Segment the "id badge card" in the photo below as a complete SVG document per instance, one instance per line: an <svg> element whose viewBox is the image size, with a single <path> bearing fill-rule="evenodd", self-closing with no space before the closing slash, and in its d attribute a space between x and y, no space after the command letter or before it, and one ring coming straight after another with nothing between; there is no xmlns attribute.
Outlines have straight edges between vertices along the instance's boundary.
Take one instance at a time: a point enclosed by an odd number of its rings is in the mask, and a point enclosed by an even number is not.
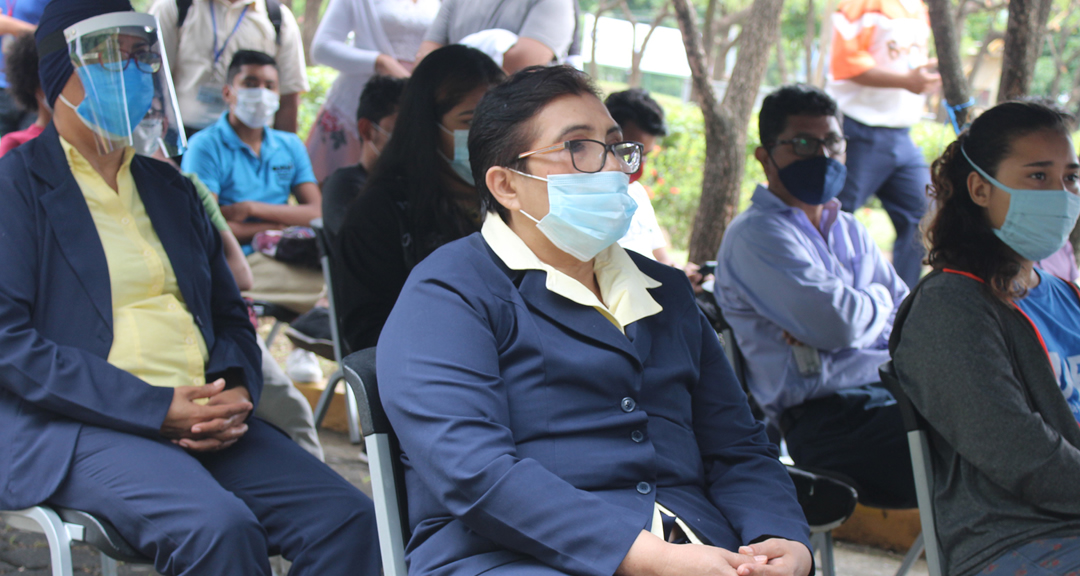
<svg viewBox="0 0 1080 576"><path fill-rule="evenodd" d="M197 100L202 104L209 115L218 115L225 110L227 106L222 93L223 86L215 84L206 84L199 87L197 95Z"/></svg>
<svg viewBox="0 0 1080 576"><path fill-rule="evenodd" d="M819 350L805 345L797 345L792 347L793 352L798 370L802 377L813 377L821 374L822 367Z"/></svg>

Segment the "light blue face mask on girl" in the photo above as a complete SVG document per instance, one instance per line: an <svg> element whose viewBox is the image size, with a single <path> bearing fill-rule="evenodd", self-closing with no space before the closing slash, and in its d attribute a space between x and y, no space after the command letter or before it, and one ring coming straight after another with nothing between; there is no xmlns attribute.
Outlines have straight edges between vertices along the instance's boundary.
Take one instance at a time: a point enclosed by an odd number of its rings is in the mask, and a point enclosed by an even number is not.
<svg viewBox="0 0 1080 576"><path fill-rule="evenodd" d="M470 185L475 186L475 181L471 169L467 142L469 130L449 130L440 123L437 126L444 132L453 136L454 140L454 154L453 159L448 158L439 150L437 151L440 157L448 163L457 175Z"/></svg>
<svg viewBox="0 0 1080 576"><path fill-rule="evenodd" d="M995 235L1024 258L1033 261L1039 261L1055 253L1064 245L1080 214L1080 196L1065 190L1042 190L1016 189L1005 186L974 163L961 145L961 152L970 165L984 178L994 186L1010 194L1010 203L1005 220L1000 229L994 229Z"/></svg>
<svg viewBox="0 0 1080 576"><path fill-rule="evenodd" d="M612 245L625 235L629 228L638 204L628 195L629 175L621 172L608 171L593 173L556 174L543 178L511 169L521 175L546 182L547 186L549 209L548 214L539 220L521 210L523 215L537 223L538 228L556 247L583 262L589 261L605 248Z"/></svg>

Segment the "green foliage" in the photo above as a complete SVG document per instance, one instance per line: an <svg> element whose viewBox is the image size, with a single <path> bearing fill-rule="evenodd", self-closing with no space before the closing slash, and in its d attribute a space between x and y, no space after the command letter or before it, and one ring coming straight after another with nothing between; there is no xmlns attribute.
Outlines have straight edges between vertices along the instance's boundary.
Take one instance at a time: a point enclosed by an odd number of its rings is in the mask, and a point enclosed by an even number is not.
<svg viewBox="0 0 1080 576"><path fill-rule="evenodd" d="M327 93L338 74L338 70L325 66L308 66L307 72L310 90L302 94L298 117L298 134L305 142L311 127L314 123L320 108L325 101Z"/></svg>

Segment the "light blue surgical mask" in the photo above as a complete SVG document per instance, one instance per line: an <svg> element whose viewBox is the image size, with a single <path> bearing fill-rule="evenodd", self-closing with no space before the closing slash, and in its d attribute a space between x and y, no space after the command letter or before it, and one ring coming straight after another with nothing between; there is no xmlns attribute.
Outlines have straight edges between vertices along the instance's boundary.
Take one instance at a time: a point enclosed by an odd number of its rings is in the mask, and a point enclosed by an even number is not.
<svg viewBox="0 0 1080 576"><path fill-rule="evenodd" d="M454 142L454 154L453 159L447 158L439 149L438 153L451 167L457 175L470 185L475 186L475 181L471 169L468 148L468 130L455 130L451 131L439 123L438 126L442 131L453 136Z"/></svg>
<svg viewBox="0 0 1080 576"><path fill-rule="evenodd" d="M539 220L522 210L522 214L537 223L537 227L556 247L583 262L589 261L601 251L621 239L629 229L637 204L628 193L629 175L615 171L605 171L593 173L556 174L543 178L511 169L521 175L546 182L547 186L549 209L548 214Z"/></svg>
<svg viewBox="0 0 1080 576"><path fill-rule="evenodd" d="M97 127L106 132L105 136L125 138L130 136L133 130L142 120L150 110L155 92L153 75L142 71L136 65L132 64L122 71L110 71L96 65L83 66L76 68L86 94L83 100L76 108L61 94L62 102L74 109L83 122L92 127Z"/></svg>
<svg viewBox="0 0 1080 576"><path fill-rule="evenodd" d="M997 237L1027 260L1038 261L1048 257L1058 251L1064 245L1080 214L1080 197L1066 190L1042 190L1016 189L1005 186L974 163L961 146L962 154L976 171L994 186L1010 194L1010 203L1003 226L993 230Z"/></svg>

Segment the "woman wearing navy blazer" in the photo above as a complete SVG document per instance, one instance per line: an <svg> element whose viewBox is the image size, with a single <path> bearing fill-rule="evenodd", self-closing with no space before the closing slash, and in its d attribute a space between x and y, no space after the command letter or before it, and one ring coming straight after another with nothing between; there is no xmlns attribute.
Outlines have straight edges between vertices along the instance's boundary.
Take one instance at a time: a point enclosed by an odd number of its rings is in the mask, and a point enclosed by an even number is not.
<svg viewBox="0 0 1080 576"><path fill-rule="evenodd" d="M37 30L42 88L54 110L54 121L42 135L0 159L0 407L0 509L17 509L45 503L88 511L110 520L128 543L152 560L158 573L206 576L271 575L268 556L279 553L293 561L291 574L379 574L380 566L371 501L277 429L250 415L262 388L260 348L215 233L191 183L169 165L134 153L130 132L150 111L152 99L168 93L168 66L161 60L154 17L131 12L127 0L51 0Z"/></svg>
<svg viewBox="0 0 1080 576"><path fill-rule="evenodd" d="M808 529L787 473L749 407L712 330L695 305L692 288L681 272L626 252L617 245L636 207L626 192L628 177L640 164L641 144L626 142L585 75L567 67L529 68L487 93L476 110L468 142L473 171L487 215L481 232L443 246L414 269L382 333L377 351L383 403L403 446L412 537L407 550L410 574L470 575L754 574L806 576L812 569Z"/></svg>

